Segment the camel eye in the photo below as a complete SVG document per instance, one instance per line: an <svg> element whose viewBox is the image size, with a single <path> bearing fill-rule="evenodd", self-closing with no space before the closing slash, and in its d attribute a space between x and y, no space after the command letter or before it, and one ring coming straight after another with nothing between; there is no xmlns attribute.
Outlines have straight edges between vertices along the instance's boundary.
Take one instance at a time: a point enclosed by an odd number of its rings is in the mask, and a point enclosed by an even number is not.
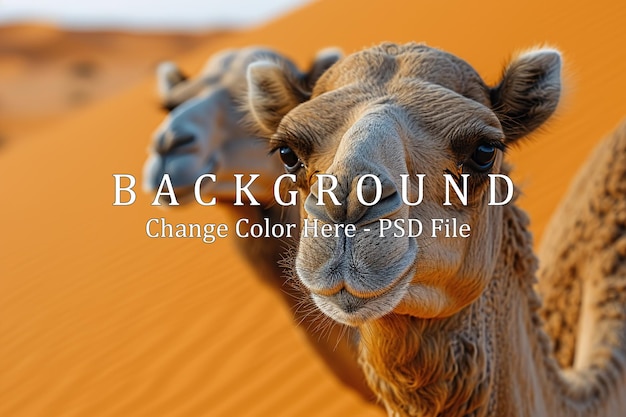
<svg viewBox="0 0 626 417"><path fill-rule="evenodd" d="M490 169L493 165L495 159L496 153L496 148L492 145L487 144L483 144L478 146L470 158L477 169L484 172Z"/></svg>
<svg viewBox="0 0 626 417"><path fill-rule="evenodd" d="M279 148L280 157L286 169L290 174L298 170L302 165L301 161L292 149L286 146L284 146Z"/></svg>

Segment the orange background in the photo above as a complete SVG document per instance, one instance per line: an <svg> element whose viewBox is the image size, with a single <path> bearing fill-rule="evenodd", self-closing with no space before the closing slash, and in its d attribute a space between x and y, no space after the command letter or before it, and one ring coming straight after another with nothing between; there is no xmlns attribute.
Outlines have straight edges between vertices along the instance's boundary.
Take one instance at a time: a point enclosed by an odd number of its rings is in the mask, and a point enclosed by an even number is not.
<svg viewBox="0 0 626 417"><path fill-rule="evenodd" d="M148 239L143 231L147 219L165 216L169 222L226 222L223 209L197 206L166 212L150 206L150 196L140 194L132 207L113 207L113 173L131 173L139 180L149 138L162 116L153 92L154 77L124 75L97 99L77 109L64 109L40 124L17 118L5 123L10 134L0 149L0 416L364 416L384 415L382 411L362 400L335 380L292 324L291 315L278 296L259 282L235 251L233 238L206 245L195 239ZM185 50L174 58L189 72L197 72L209 54L229 46L268 45L294 58L302 67L322 46L337 45L349 52L384 41L423 41L464 58L490 82L495 83L506 58L518 50L545 43L562 50L566 69L566 88L562 108L547 128L511 154L516 178L523 186L522 205L530 212L533 232L538 239L548 219L589 150L626 115L626 24L626 5L620 1L596 1L579 5L564 1L499 2L427 1L383 1L330 0L315 3L266 25L241 32L199 38L179 48L170 44L167 54ZM152 48L140 43L125 55L115 49L100 58L121 64L132 58L157 59ZM71 43L57 46L70 56L77 51ZM61 36L49 28L36 36ZM48 89L41 87L36 100L45 100Z"/></svg>

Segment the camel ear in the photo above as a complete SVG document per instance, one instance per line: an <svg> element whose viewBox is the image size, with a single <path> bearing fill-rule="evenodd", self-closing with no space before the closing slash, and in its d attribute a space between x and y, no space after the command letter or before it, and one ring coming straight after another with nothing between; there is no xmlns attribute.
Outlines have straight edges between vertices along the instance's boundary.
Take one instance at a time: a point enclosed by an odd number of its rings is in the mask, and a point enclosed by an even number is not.
<svg viewBox="0 0 626 417"><path fill-rule="evenodd" d="M315 84L324 72L340 59L343 57L343 52L340 48L333 47L323 49L318 52L307 74L307 85L312 89Z"/></svg>
<svg viewBox="0 0 626 417"><path fill-rule="evenodd" d="M167 108L167 103L171 102L171 90L177 85L187 79L176 64L172 62L166 61L167 62L162 62L158 65L156 70L157 86L157 91L162 102Z"/></svg>
<svg viewBox="0 0 626 417"><path fill-rule="evenodd" d="M493 110L500 120L507 141L512 142L527 135L542 125L554 112L559 101L561 89L561 56L558 50L545 48L523 53L511 62L504 71L502 79L498 85L491 89L491 98Z"/></svg>
<svg viewBox="0 0 626 417"><path fill-rule="evenodd" d="M304 90L301 83L302 75L294 72L294 70L274 62L264 60L255 62L249 65L247 70L248 92L248 105L252 118L263 134L273 134L284 116L292 109L309 98L310 93Z"/></svg>

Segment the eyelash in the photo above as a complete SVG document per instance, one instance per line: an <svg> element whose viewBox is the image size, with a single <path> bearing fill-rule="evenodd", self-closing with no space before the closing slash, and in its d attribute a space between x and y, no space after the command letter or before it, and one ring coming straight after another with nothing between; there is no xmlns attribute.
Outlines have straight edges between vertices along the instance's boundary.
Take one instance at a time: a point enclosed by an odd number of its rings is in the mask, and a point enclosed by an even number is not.
<svg viewBox="0 0 626 417"><path fill-rule="evenodd" d="M268 153L268 156L273 156L277 151L278 153L279 149L288 145L285 145L281 143L282 144L278 144L272 147Z"/></svg>
<svg viewBox="0 0 626 417"><path fill-rule="evenodd" d="M271 139L270 143L272 145L268 154L270 156L274 154L281 148L289 145L288 141L281 135L275 134Z"/></svg>

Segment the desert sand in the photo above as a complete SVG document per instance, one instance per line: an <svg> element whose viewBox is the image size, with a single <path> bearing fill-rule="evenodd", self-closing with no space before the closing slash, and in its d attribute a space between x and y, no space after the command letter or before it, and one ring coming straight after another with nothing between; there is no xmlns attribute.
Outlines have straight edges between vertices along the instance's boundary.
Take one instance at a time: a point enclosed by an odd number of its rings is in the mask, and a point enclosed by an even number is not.
<svg viewBox="0 0 626 417"><path fill-rule="evenodd" d="M152 73L157 63L163 60L171 59L198 46L220 37L225 32L195 33L154 33L103 31L79 31L59 30L49 25L13 24L0 27L0 136L7 142L18 136L28 135L62 118L68 113L124 90Z"/></svg>
<svg viewBox="0 0 626 417"><path fill-rule="evenodd" d="M163 117L155 96L153 76L121 76L118 82L112 74L109 86L78 107L48 114L49 120L9 118L6 125L13 135L0 150L1 205L0 230L0 416L20 417L183 416L381 416L385 413L341 385L325 368L291 320L291 314L277 295L265 287L238 255L230 238L208 245L196 239L148 239L143 229L148 218L166 216L169 222L222 222L227 220L222 208L193 206L168 212L150 205L150 197L141 193L131 207L113 207L113 173L140 175L150 134ZM495 82L508 55L537 44L549 44L563 50L567 78L566 93L560 111L547 128L509 156L515 167L515 178L523 187L522 206L529 211L537 241L569 182L594 145L626 116L626 56L622 51L626 41L626 6L621 2L598 1L581 8L564 1L535 1L508 5L492 0L477 2L441 2L333 0L315 3L263 26L202 41L174 56L184 69L195 73L211 53L224 48L255 44L271 46L305 65L318 49L334 44L349 52L384 41L422 41L451 52L470 62L488 81ZM80 47L70 42L63 45L65 57L80 55ZM65 36L62 31L50 29L33 35L45 39ZM2 78L23 76L24 67L17 66L0 74ZM123 65L134 53L110 58L115 65ZM46 98L46 91L31 102L34 109ZM146 70L155 56L145 54ZM46 68L38 68L41 77L46 77ZM106 56L98 57L108 66Z"/></svg>

